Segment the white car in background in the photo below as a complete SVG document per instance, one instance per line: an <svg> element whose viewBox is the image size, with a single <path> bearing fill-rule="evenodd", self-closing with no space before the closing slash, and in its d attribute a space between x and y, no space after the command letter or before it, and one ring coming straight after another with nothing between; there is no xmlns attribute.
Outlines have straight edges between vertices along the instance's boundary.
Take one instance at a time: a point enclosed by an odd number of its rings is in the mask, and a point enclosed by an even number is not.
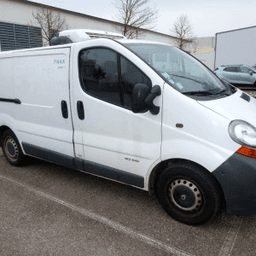
<svg viewBox="0 0 256 256"><path fill-rule="evenodd" d="M251 86L256 87L256 69L253 68L245 65L222 65L221 67L217 67L214 71L215 74L220 78L234 85L247 85Z"/></svg>

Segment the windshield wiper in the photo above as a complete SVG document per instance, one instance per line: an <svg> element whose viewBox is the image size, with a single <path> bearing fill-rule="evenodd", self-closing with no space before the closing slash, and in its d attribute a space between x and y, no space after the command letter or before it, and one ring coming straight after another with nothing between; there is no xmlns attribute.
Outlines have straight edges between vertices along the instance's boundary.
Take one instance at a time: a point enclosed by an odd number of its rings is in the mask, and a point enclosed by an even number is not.
<svg viewBox="0 0 256 256"><path fill-rule="evenodd" d="M228 89L229 90L224 89L220 91L219 94L224 94L222 95L228 96L232 94L230 90Z"/></svg>
<svg viewBox="0 0 256 256"><path fill-rule="evenodd" d="M213 88L215 89L211 89L199 91L191 91L183 92L183 94L188 95L203 96L216 95L220 94L228 96L230 95L226 89L219 90L221 89L219 88ZM183 76L170 73L166 72L169 76L173 76L182 78L190 80L203 85L205 88L209 87L209 84L200 81L192 78L190 77Z"/></svg>
<svg viewBox="0 0 256 256"><path fill-rule="evenodd" d="M169 75L182 78L194 81L198 83L205 84L195 79L185 76L184 76L173 74L169 73L171 74L168 73Z"/></svg>
<svg viewBox="0 0 256 256"><path fill-rule="evenodd" d="M177 75L175 74L165 72L171 76L173 76L186 79L189 80L190 80L203 85L205 86L209 85L207 83L199 81L199 80L186 76Z"/></svg>
<svg viewBox="0 0 256 256"><path fill-rule="evenodd" d="M192 95L203 96L212 95L216 95L220 93L220 91L216 90L208 90L204 91L191 91L183 92L183 94L188 95Z"/></svg>

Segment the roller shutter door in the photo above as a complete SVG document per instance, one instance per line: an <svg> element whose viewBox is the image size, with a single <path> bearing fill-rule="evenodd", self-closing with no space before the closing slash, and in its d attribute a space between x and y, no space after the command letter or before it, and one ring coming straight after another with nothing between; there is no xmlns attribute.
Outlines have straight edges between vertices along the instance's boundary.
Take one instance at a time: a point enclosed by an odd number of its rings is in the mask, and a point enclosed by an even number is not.
<svg viewBox="0 0 256 256"><path fill-rule="evenodd" d="M42 42L40 38L41 32L41 28L37 27L31 27L24 25L15 24L3 22L0 22L0 50L3 51L13 50L38 47L42 46Z"/></svg>

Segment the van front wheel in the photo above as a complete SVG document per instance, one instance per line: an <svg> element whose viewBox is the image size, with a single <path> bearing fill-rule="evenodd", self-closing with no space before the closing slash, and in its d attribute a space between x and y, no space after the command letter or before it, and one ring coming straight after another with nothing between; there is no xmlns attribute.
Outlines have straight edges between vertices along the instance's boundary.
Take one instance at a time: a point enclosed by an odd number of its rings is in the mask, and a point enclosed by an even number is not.
<svg viewBox="0 0 256 256"><path fill-rule="evenodd" d="M184 223L192 225L198 225L206 222L220 211L221 201L221 196L218 184L213 176L207 171L193 163L189 164L178 163L172 165L163 171L158 180L157 185L157 193L160 203L167 213L175 219Z"/></svg>
<svg viewBox="0 0 256 256"><path fill-rule="evenodd" d="M19 166L23 164L24 162L24 155L19 144L18 140L15 135L11 130L8 130L4 132L1 139L1 144L3 152L5 156L9 163L15 166Z"/></svg>

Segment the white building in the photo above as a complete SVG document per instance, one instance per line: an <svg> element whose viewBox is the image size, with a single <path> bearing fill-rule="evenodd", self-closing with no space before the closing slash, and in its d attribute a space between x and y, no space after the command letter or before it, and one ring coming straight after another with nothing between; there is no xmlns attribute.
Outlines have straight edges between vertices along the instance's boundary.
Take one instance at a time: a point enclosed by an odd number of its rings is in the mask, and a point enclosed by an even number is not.
<svg viewBox="0 0 256 256"><path fill-rule="evenodd" d="M190 46L190 51L193 55L207 66L212 70L214 70L215 49L215 37L203 37L201 38L196 38L196 39Z"/></svg>
<svg viewBox="0 0 256 256"><path fill-rule="evenodd" d="M65 19L69 29L83 29L102 30L120 33L121 23L100 18L59 8L47 6L48 5L41 4L26 0L0 0L0 51L37 47L42 45L41 39L37 35L41 33L41 28L36 22L32 15L33 11L35 14L40 7L49 7L53 10L61 14ZM186 50L189 51L211 68L214 62L212 58L213 54L211 53L200 54L206 52L213 51L215 42L214 37L209 37L205 38L197 38L194 44L187 45ZM175 45L175 37L165 34L143 29L143 34L138 38L148 40L161 42ZM28 27L33 22L34 27Z"/></svg>
<svg viewBox="0 0 256 256"><path fill-rule="evenodd" d="M196 38L192 44L190 45L191 49L190 50L192 54L197 54L212 51L214 51L215 45L215 37L198 37L200 38Z"/></svg>
<svg viewBox="0 0 256 256"><path fill-rule="evenodd" d="M192 55L194 56L202 62L212 70L214 70L214 66L215 52L214 50L210 51L207 51L199 53L196 53Z"/></svg>
<svg viewBox="0 0 256 256"><path fill-rule="evenodd" d="M37 11L38 8L43 7L50 7L45 5L25 0L0 0L0 49L5 50L19 49L40 46L41 43L38 37L38 31L41 31L39 24L33 23L37 28L28 27L31 21L35 21L32 15L32 13ZM114 32L119 32L118 27L120 28L123 24L116 22L92 16L63 9L52 7L51 8L55 11L60 13L66 20L69 29L85 29L102 30ZM143 30L143 36L139 38L154 41L158 41L170 44L174 44L174 37L165 34L147 30Z"/></svg>

